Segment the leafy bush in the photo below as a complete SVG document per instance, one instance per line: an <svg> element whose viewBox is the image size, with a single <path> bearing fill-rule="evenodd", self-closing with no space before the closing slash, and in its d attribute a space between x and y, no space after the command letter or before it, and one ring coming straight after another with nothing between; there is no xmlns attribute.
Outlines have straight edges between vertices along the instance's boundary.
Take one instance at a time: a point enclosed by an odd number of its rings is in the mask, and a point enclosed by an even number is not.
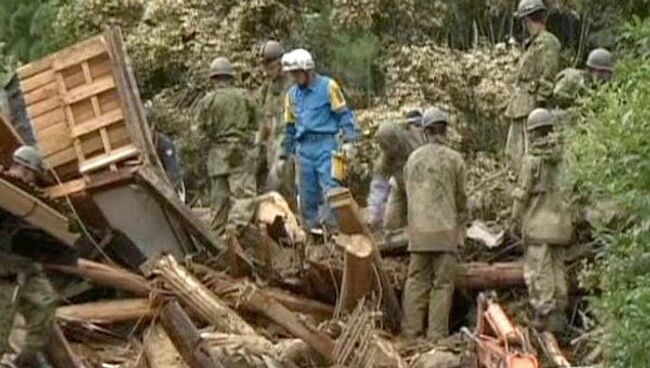
<svg viewBox="0 0 650 368"><path fill-rule="evenodd" d="M598 229L597 234L604 246L601 257L603 270L601 284L603 292L598 303L606 337L604 345L609 367L646 367L650 357L650 140L650 111L647 107L650 103L650 54L646 51L650 41L650 21L636 21L627 25L623 40L630 47L618 65L616 80L610 85L596 93L584 108L580 123L575 129L571 147L574 159L574 171L577 187L584 193L589 195L592 202L614 201L627 213L630 220L625 228L616 230Z"/></svg>

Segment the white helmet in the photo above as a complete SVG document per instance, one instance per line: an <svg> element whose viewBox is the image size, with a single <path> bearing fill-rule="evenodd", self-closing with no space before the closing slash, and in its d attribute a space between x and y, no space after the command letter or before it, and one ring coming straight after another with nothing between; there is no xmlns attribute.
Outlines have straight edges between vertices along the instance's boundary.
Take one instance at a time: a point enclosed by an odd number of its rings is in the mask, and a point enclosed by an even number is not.
<svg viewBox="0 0 650 368"><path fill-rule="evenodd" d="M315 68L315 64L313 59L311 55L307 50L303 49L296 49L282 56L282 63L283 71L287 72L291 71L302 70L311 70Z"/></svg>

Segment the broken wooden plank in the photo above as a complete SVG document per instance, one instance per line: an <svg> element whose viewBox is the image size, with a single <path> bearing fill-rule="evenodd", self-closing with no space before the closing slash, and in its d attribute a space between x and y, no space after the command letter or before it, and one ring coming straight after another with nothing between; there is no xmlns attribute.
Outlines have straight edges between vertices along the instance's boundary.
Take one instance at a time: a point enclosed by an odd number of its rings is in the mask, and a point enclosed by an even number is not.
<svg viewBox="0 0 650 368"><path fill-rule="evenodd" d="M540 342L542 346L545 353L554 366L560 368L568 368L572 367L571 363L567 359L562 352L558 343L555 337L552 333L548 332L542 332L540 338Z"/></svg>
<svg viewBox="0 0 650 368"><path fill-rule="evenodd" d="M340 294L337 303L337 312L345 311L349 312L353 310L359 302L370 295L373 289L373 285L377 284L373 267L373 261L372 257L373 247L371 240L362 234L349 235L341 234L334 238L336 244L344 250L344 268L342 284Z"/></svg>
<svg viewBox="0 0 650 368"><path fill-rule="evenodd" d="M260 291L276 300L290 310L296 312L314 317L317 320L327 320L332 318L334 314L334 308L330 305L296 295L280 289L266 288Z"/></svg>
<svg viewBox="0 0 650 368"><path fill-rule="evenodd" d="M79 172L83 174L103 168L115 163L137 156L139 152L136 146L128 145L112 150L111 153L104 154L90 159L84 160L79 166Z"/></svg>
<svg viewBox="0 0 650 368"><path fill-rule="evenodd" d="M0 114L0 165L4 165L9 168L13 161L13 152L24 143L17 130L11 123L10 118L1 113Z"/></svg>
<svg viewBox="0 0 650 368"><path fill-rule="evenodd" d="M0 207L15 216L25 221L33 226L41 229L66 245L70 247L74 246L80 235L69 231L69 219L57 211L44 202L4 179L0 179Z"/></svg>
<svg viewBox="0 0 650 368"><path fill-rule="evenodd" d="M399 332L402 316L402 311L400 303L391 284L389 277L383 268L381 256L379 250L374 241L372 233L364 221L357 204L353 198L348 188L335 188L328 193L328 200L337 217L337 222L342 233L350 235L359 234L365 234L373 243L373 265L379 279L379 283L375 286L382 298L382 305L386 326L393 332Z"/></svg>
<svg viewBox="0 0 650 368"><path fill-rule="evenodd" d="M149 319L154 315L154 310L149 299L141 299L110 300L65 306L57 308L56 312L56 316L59 320L86 322L104 324L144 319Z"/></svg>
<svg viewBox="0 0 650 368"><path fill-rule="evenodd" d="M236 334L258 336L257 332L243 319L203 284L183 267L171 256L164 256L156 262L153 271L176 296L199 316L207 322L217 327L220 331Z"/></svg>
<svg viewBox="0 0 650 368"><path fill-rule="evenodd" d="M171 301L164 306L161 313L161 320L163 327L185 361L191 368L223 368L223 365L212 357L207 351L200 336L199 331L177 301Z"/></svg>
<svg viewBox="0 0 650 368"><path fill-rule="evenodd" d="M156 324L147 329L147 330L144 334L144 351L150 368L190 368L184 360L167 334L161 325Z"/></svg>

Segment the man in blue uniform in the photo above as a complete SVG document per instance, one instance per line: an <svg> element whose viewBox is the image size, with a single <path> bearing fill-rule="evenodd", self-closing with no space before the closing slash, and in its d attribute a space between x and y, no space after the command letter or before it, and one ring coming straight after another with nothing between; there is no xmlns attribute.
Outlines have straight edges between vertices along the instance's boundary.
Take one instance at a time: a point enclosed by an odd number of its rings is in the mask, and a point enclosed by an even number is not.
<svg viewBox="0 0 650 368"><path fill-rule="evenodd" d="M315 64L309 52L303 49L297 49L283 56L282 60L283 70L290 73L294 83L287 93L284 105L284 116L286 133L282 149L282 157L286 158L291 155L297 154L300 170L299 175L300 183L299 188L300 202L304 224L308 230L318 229L321 220L320 210L328 191L339 184L331 177L332 152L339 150L338 134L342 131L343 151L349 154L352 142L356 141L359 135L359 129L354 115L347 105L339 85L332 78L315 73Z"/></svg>

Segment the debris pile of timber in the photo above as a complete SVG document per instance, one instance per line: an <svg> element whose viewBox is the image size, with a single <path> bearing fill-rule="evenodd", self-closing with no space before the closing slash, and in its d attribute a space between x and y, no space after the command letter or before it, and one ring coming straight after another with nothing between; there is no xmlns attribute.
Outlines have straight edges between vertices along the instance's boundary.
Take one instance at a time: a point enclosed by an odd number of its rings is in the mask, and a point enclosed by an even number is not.
<svg viewBox="0 0 650 368"><path fill-rule="evenodd" d="M119 30L113 30L21 68L18 74L35 137L51 174L42 195L0 177L0 208L46 233L82 257L75 261L44 265L53 274L66 274L63 294L67 302L58 309L49 354L56 367L257 367L279 368L310 367L429 367L436 358L458 363L464 349L495 360L511 355L509 330L516 327L519 344L515 353L532 352L525 329L525 298L521 241L506 232L509 205L506 199L511 178L495 161L477 158L469 180L473 219L456 282L458 292L451 317L454 346L441 357L439 347L415 345L398 337L402 313L400 301L408 266L408 235L403 231L373 234L364 221L362 210L350 190L338 188L327 199L338 221L338 232L315 241L306 235L284 199L274 192L260 196L255 222L240 232L228 229L225 240L217 239L202 219L210 214L183 204L160 169ZM470 316L478 294L486 290L499 290L506 302L503 309L516 312L517 318L497 326L482 323L463 341L460 328L476 323ZM538 346L559 366L567 363L555 337L540 333ZM495 298L479 299L479 318L503 317ZM22 137L13 134L0 142L1 162L10 162L8 155ZM591 253L591 245L572 248L567 256L572 263ZM591 328L586 314L577 309L572 325L580 331ZM83 244L90 245L91 253L80 252ZM52 205L53 201L64 204L64 210ZM2 128L10 132L12 125L3 123Z"/></svg>

